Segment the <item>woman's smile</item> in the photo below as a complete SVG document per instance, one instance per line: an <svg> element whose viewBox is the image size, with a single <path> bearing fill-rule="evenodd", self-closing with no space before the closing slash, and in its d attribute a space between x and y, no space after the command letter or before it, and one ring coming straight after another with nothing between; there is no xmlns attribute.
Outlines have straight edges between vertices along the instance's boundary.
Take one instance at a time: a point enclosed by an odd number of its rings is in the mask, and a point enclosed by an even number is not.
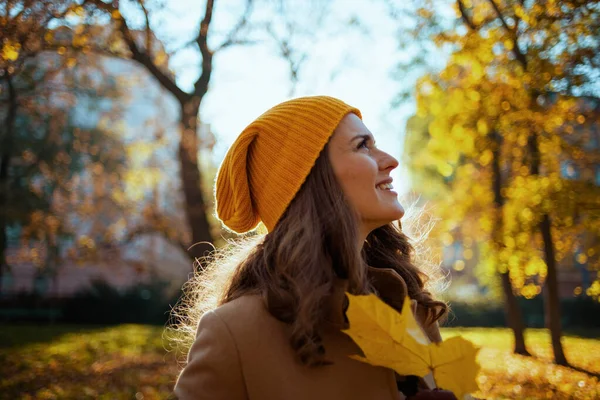
<svg viewBox="0 0 600 400"><path fill-rule="evenodd" d="M389 178L389 179L376 185L376 189L386 192L392 193L397 195L397 192L393 191L394 188L392 184L392 178Z"/></svg>

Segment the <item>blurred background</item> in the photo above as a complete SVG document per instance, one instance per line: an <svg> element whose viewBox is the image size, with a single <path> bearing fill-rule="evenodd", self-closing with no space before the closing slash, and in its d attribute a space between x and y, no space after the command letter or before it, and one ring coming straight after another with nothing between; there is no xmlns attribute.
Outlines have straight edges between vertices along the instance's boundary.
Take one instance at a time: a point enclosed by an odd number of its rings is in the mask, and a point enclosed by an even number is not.
<svg viewBox="0 0 600 400"><path fill-rule="evenodd" d="M600 33L600 1L558 0L127 0L0 0L0 398L168 398L182 359L162 337L171 307L177 303L184 283L193 272L193 260L231 237L213 217L213 180L228 147L247 124L270 107L292 97L319 94L335 96L360 109L379 146L401 160L393 179L406 204L427 210L432 260L438 261L447 278L442 298L452 306L443 336L464 335L481 346L480 398L600 398Z"/></svg>

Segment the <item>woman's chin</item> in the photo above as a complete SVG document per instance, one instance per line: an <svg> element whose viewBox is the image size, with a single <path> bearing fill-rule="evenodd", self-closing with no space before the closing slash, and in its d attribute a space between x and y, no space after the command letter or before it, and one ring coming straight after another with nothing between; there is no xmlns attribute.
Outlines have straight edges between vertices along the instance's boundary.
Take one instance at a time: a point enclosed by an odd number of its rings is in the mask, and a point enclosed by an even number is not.
<svg viewBox="0 0 600 400"><path fill-rule="evenodd" d="M385 210L381 210L378 216L371 215L371 218L363 219L363 226L369 227L369 231L370 231L400 220L404 216L405 212L402 206L399 203L392 207L388 206Z"/></svg>
<svg viewBox="0 0 600 400"><path fill-rule="evenodd" d="M378 221L378 223L370 224L369 223L370 227L369 232L387 225L398 221L402 218L403 214L404 213L400 213L395 216L391 216L388 218L382 219Z"/></svg>
<svg viewBox="0 0 600 400"><path fill-rule="evenodd" d="M404 208L398 203L398 204L393 213L392 221L389 222L391 222L400 220L403 216L404 216L405 212Z"/></svg>

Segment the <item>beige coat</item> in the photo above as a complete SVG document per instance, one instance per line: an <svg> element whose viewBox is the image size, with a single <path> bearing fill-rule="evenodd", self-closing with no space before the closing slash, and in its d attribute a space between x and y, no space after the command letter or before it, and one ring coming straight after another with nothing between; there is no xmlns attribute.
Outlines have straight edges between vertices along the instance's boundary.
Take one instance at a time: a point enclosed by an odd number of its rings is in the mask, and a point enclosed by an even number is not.
<svg viewBox="0 0 600 400"><path fill-rule="evenodd" d="M196 339L188 355L188 363L180 375L174 389L176 396L181 400L328 400L337 399L352 400L356 399L399 400L404 398L397 389L394 371L381 367L376 367L348 358L353 354L359 354L360 349L349 337L339 330L344 327L343 305L345 282L340 280L328 304L329 314L328 322L321 331L327 358L334 363L325 367L309 368L298 363L289 342L290 329L288 325L277 320L268 312L259 296L244 296L205 314L199 324ZM387 295L396 294L403 299L407 287L396 272L388 270L382 275L380 271L373 271L374 281L379 280L379 286L387 290ZM440 340L437 325L427 334L434 340Z"/></svg>

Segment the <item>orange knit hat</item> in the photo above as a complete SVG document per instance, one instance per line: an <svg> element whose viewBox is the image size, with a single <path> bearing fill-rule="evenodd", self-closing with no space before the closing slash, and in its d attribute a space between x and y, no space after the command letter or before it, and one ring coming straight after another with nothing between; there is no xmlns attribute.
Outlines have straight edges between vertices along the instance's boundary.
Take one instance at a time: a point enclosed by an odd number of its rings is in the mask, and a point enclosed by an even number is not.
<svg viewBox="0 0 600 400"><path fill-rule="evenodd" d="M245 128L230 148L217 173L215 192L217 216L222 223L234 232L242 233L254 229L261 220L270 232L279 220L309 174L317 158L342 118L349 113L353 113L362 118L360 111L335 98L323 96L316 96L293 99L279 104L267 111Z"/></svg>

